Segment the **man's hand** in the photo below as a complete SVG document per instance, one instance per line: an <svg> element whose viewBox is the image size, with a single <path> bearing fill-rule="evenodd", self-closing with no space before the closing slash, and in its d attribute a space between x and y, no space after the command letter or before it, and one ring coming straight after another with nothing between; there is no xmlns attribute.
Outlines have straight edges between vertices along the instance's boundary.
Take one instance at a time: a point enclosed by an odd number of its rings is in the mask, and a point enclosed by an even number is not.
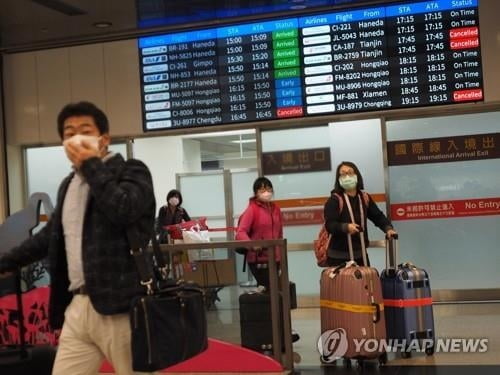
<svg viewBox="0 0 500 375"><path fill-rule="evenodd" d="M84 140L83 139L81 145L77 145L70 143L65 147L66 154L74 166L74 167L78 169L84 161L93 157L99 157L100 159L102 153L100 149L98 150L92 147L89 143Z"/></svg>
<svg viewBox="0 0 500 375"><path fill-rule="evenodd" d="M0 271L0 279L8 278L9 277L13 275L13 273L11 272L5 272L1 273Z"/></svg>

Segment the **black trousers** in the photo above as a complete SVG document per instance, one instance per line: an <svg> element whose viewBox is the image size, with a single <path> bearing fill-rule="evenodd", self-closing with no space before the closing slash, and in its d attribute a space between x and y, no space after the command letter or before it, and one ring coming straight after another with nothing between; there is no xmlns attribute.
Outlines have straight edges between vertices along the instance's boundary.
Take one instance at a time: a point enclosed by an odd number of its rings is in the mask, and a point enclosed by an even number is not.
<svg viewBox="0 0 500 375"><path fill-rule="evenodd" d="M269 269L267 268L267 264L248 263L249 268L257 282L257 285L261 285L265 287L267 292L271 291L270 290ZM297 300L296 287L294 283L290 281L290 301L291 309L297 309ZM277 272L279 278L279 264L277 264ZM280 284L280 280L278 278L278 285Z"/></svg>
<svg viewBox="0 0 500 375"><path fill-rule="evenodd" d="M268 266L267 264L251 263L249 263L248 266L257 283L257 285L260 285L264 286L268 291L270 288L269 271ZM279 265L277 265L277 271L279 277Z"/></svg>

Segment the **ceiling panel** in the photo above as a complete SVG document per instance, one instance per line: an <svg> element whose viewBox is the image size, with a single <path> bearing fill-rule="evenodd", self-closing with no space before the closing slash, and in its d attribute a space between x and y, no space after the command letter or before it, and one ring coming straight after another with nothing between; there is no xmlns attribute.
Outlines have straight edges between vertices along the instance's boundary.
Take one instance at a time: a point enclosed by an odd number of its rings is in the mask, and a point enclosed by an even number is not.
<svg viewBox="0 0 500 375"><path fill-rule="evenodd" d="M382 2L381 0L228 0L66 0L0 0L0 51L8 52L62 46L72 44L137 36L152 30L161 31L163 27L175 28L178 24L214 22L245 16L257 17L276 12L294 12L306 10L324 9L361 3ZM97 28L95 23L109 22L112 26L105 28Z"/></svg>

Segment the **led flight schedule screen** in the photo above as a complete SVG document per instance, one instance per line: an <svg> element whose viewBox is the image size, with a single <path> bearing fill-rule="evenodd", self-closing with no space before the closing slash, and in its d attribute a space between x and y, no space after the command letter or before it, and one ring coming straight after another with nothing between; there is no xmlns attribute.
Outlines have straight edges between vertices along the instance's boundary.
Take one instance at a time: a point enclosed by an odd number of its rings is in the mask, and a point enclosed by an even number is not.
<svg viewBox="0 0 500 375"><path fill-rule="evenodd" d="M340 113L357 112L466 102L483 100L483 92L477 0L441 0L396 4L380 7L366 7L298 17L241 24L141 38L139 42L144 130L180 128Z"/></svg>

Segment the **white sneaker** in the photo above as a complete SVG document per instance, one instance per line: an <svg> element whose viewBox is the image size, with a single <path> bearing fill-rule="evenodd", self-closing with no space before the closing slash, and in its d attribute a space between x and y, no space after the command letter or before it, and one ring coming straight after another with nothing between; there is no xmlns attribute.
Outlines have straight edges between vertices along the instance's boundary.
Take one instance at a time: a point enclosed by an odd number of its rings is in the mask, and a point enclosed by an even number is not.
<svg viewBox="0 0 500 375"><path fill-rule="evenodd" d="M256 291L260 293L264 293L266 290L265 286L259 285L256 290Z"/></svg>

